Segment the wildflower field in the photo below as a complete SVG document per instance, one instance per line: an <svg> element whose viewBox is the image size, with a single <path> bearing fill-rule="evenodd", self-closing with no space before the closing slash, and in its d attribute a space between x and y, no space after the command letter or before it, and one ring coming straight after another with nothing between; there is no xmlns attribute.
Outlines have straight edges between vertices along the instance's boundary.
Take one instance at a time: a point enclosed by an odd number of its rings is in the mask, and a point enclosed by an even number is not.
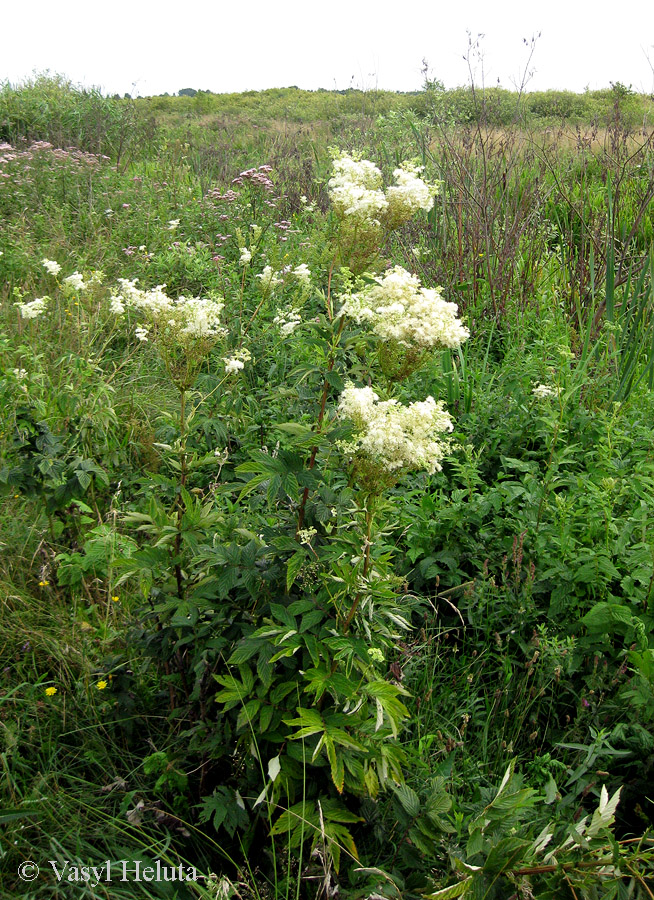
<svg viewBox="0 0 654 900"><path fill-rule="evenodd" d="M326 900L654 898L654 121L651 101L619 85L593 95L451 91L430 83L417 95L304 92L119 100L77 88L60 78L43 78L0 92L0 893L3 898Z"/></svg>

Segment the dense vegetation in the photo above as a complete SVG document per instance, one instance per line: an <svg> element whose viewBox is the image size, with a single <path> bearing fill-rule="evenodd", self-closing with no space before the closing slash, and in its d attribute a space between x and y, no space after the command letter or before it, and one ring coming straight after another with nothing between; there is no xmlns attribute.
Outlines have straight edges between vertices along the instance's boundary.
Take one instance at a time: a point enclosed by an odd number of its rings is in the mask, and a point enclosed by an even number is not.
<svg viewBox="0 0 654 900"><path fill-rule="evenodd" d="M654 875L654 328L652 313L654 163L651 101L616 84L607 92L516 94L429 85L418 95L280 91L120 100L44 78L0 91L0 472L1 510L0 885L3 897L222 898L651 898ZM81 869L108 861L194 867L197 881L82 878ZM25 859L42 867L31 883L16 874ZM428 318L400 320L392 298ZM422 197L412 206L393 181Z"/></svg>

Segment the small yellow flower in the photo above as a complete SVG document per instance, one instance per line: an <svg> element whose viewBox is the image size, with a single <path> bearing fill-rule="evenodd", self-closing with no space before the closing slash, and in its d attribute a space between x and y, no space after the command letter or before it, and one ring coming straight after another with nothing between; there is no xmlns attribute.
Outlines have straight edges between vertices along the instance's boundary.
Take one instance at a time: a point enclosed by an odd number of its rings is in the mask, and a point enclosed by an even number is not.
<svg viewBox="0 0 654 900"><path fill-rule="evenodd" d="M20 495L18 494L14 494L14 499L20 498L19 497Z"/></svg>
<svg viewBox="0 0 654 900"><path fill-rule="evenodd" d="M44 690L46 691L45 692L46 696L50 697L55 695L56 694L58 689L55 687L49 687Z"/></svg>
<svg viewBox="0 0 654 900"><path fill-rule="evenodd" d="M103 690L107 688L108 684L109 683L105 680L100 680L97 684L96 686L98 690Z"/></svg>
<svg viewBox="0 0 654 900"><path fill-rule="evenodd" d="M111 598L112 601L117 603L119 600L120 599L118 595L113 595Z"/></svg>
<svg viewBox="0 0 654 900"><path fill-rule="evenodd" d="M41 580L39 583L40 588L41 587L45 587L49 585L50 584L49 581L45 580Z"/></svg>

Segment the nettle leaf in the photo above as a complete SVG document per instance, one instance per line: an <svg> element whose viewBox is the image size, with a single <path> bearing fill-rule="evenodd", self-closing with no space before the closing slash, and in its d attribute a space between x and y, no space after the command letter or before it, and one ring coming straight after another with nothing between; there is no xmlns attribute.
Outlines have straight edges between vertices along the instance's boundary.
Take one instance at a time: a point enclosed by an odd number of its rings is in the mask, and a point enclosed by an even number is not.
<svg viewBox="0 0 654 900"><path fill-rule="evenodd" d="M599 632L613 632L616 627L632 626L633 620L633 614L629 607L622 604L602 601L595 604L591 610L582 617L581 621L590 631Z"/></svg>
<svg viewBox="0 0 654 900"><path fill-rule="evenodd" d="M420 799L417 793L405 783L401 785L393 785L394 792L402 808L411 818L415 818L420 813Z"/></svg>

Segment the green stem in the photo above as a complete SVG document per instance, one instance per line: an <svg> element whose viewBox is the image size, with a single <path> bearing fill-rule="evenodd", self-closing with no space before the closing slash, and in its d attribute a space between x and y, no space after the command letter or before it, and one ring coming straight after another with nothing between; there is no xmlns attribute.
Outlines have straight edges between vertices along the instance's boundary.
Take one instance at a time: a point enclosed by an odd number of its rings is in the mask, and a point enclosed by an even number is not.
<svg viewBox="0 0 654 900"><path fill-rule="evenodd" d="M345 316L340 316L339 325L335 339L333 343L328 363L327 371L324 379L319 412L316 429L316 435L321 433L329 390L329 382L328 377L333 369L335 362L336 349L341 337L345 323ZM303 493L298 515L298 521L296 529L296 536L303 526L306 506L309 494L309 487L305 487ZM312 470L315 464L318 446L314 445L311 450L311 454L308 466L308 470Z"/></svg>
<svg viewBox="0 0 654 900"><path fill-rule="evenodd" d="M184 600L184 590L183 577L180 558L181 548L182 521L185 508L181 488L185 488L187 475L186 444L186 391L182 389L180 407L180 490L177 503L177 532L174 545L175 563L175 574L179 600Z"/></svg>
<svg viewBox="0 0 654 900"><path fill-rule="evenodd" d="M367 577L370 565L371 538L374 512L374 499L373 495L369 495L366 511L366 538L364 548L364 563L362 575L363 581ZM347 634L362 597L362 590L359 590L344 622L343 629L344 634Z"/></svg>

